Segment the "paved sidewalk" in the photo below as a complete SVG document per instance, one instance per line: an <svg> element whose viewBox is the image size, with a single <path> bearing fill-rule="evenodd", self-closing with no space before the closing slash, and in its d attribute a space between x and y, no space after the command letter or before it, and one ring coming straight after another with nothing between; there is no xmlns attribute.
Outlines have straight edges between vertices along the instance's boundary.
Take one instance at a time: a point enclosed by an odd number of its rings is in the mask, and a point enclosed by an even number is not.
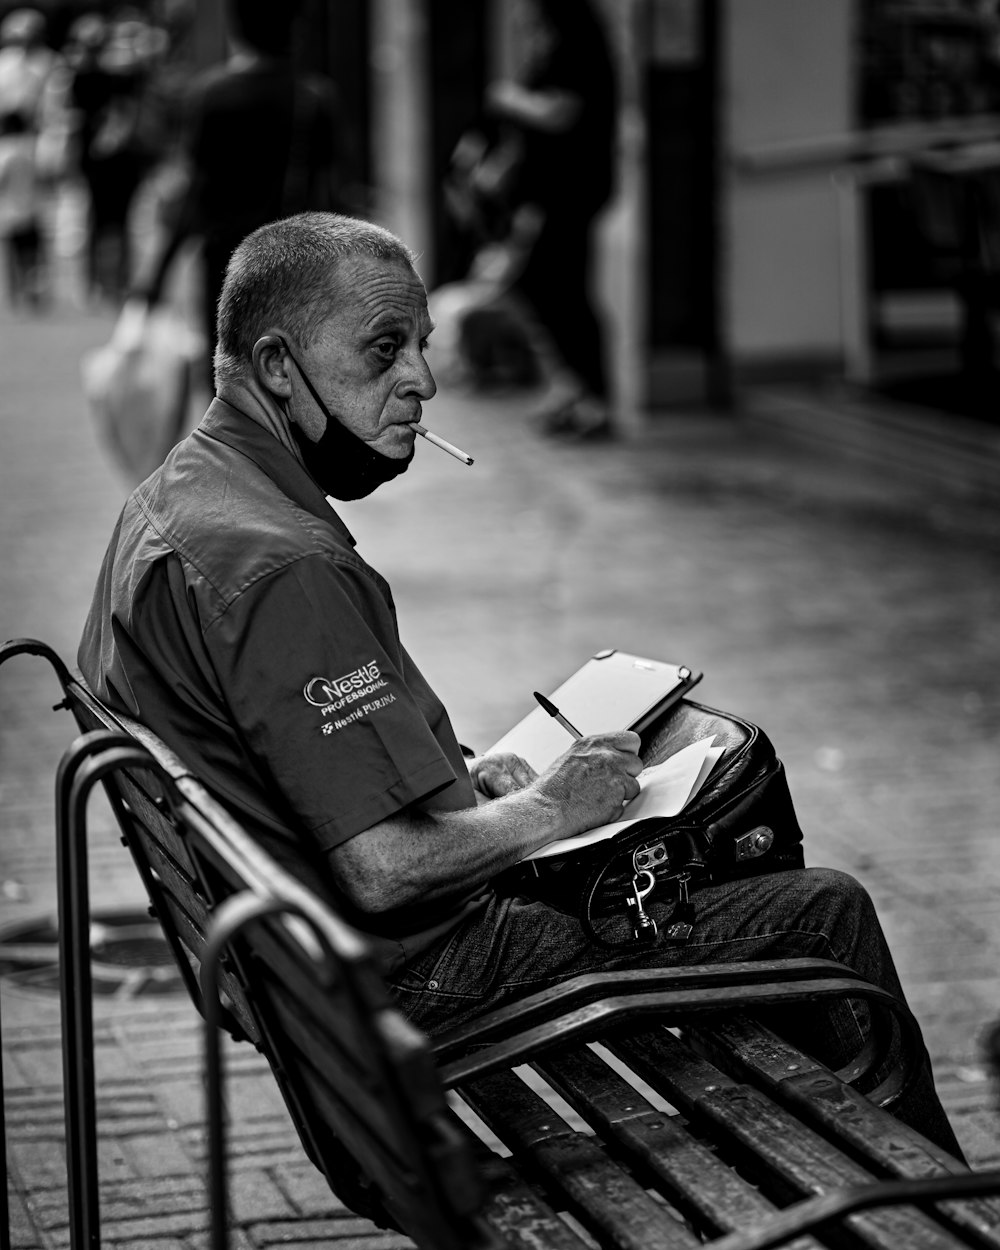
<svg viewBox="0 0 1000 1250"><path fill-rule="evenodd" d="M589 654L607 645L689 663L706 671L698 697L763 723L787 765L810 860L860 875L876 899L962 1143L975 1163L1000 1163L995 1093L979 1061L978 1033L1000 1014L1000 628L1000 525L994 504L925 491L882 469L783 444L730 418L692 413L666 416L627 444L562 448L536 438L519 399L442 395L427 407L426 423L477 457L471 469L421 443L409 474L368 500L344 508L361 550L392 582L406 643L448 705L462 740L484 748L530 706L530 690L554 685ZM97 568L125 488L96 440L77 388L79 353L107 338L110 316L60 309L34 324L0 313L1 417L5 442L0 471L0 635L41 637L71 660ZM206 1241L198 1029L192 1009L177 994L146 995L127 985L96 1002L103 1222L109 1245L194 1250ZM14 1237L19 1250L67 1242L57 1002L42 973L0 976ZM238 1245L403 1246L406 1239L375 1230L340 1207L305 1160L260 1061L246 1048L231 1048ZM64 715L49 712L56 690L43 662L25 658L0 671L0 935L53 915L52 775L71 731ZM91 891L97 911L142 905L137 879L97 800Z"/></svg>

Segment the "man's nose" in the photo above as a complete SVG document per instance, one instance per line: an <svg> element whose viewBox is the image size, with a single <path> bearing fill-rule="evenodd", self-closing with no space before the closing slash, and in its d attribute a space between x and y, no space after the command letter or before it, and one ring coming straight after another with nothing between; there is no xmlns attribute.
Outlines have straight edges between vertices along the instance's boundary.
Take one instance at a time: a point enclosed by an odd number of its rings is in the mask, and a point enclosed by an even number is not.
<svg viewBox="0 0 1000 1250"><path fill-rule="evenodd" d="M421 400L425 401L433 398L436 393L437 387L432 373L426 359L422 353L417 353L412 371L404 382L400 384L397 390L399 394L417 394Z"/></svg>

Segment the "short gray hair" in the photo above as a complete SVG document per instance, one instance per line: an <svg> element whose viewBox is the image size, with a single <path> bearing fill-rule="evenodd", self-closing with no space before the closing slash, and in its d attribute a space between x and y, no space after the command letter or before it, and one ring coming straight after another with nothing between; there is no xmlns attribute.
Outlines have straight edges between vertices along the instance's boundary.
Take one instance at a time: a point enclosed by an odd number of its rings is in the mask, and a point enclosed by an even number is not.
<svg viewBox="0 0 1000 1250"><path fill-rule="evenodd" d="M266 224L245 237L230 257L217 309L217 344L214 361L216 386L249 377L253 347L268 325L281 324L302 346L307 346L331 310L331 282L339 262L354 255L401 262L413 268L414 256L396 236L374 223L329 212L307 212Z"/></svg>

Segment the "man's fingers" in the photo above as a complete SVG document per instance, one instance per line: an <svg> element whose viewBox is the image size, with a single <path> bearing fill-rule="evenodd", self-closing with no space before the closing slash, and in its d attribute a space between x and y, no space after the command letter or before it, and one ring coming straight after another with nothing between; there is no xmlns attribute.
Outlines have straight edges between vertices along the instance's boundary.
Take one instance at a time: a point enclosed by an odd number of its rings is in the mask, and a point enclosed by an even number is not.
<svg viewBox="0 0 1000 1250"><path fill-rule="evenodd" d="M538 775L534 768L522 758L517 756L512 756L513 763L512 774L521 787L529 785Z"/></svg>
<svg viewBox="0 0 1000 1250"><path fill-rule="evenodd" d="M628 801L635 798L639 793L641 788L637 779L631 775L626 775L623 779L625 791L625 800Z"/></svg>
<svg viewBox="0 0 1000 1250"><path fill-rule="evenodd" d="M521 757L512 753L505 753L496 757L499 767L506 775L512 789L518 789L526 787L534 780L537 775L534 769Z"/></svg>
<svg viewBox="0 0 1000 1250"><path fill-rule="evenodd" d="M477 758L469 767L475 788L493 798L499 798L530 785L536 776L535 771L523 758L512 753L503 753Z"/></svg>
<svg viewBox="0 0 1000 1250"><path fill-rule="evenodd" d="M638 755L641 743L640 735L632 731L624 730L606 734L595 735L595 740L602 745L629 754Z"/></svg>

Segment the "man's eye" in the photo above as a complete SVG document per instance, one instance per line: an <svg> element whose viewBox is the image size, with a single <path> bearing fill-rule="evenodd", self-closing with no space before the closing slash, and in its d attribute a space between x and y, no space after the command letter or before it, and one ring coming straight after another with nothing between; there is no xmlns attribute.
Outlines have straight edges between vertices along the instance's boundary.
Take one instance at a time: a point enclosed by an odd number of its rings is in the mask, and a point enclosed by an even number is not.
<svg viewBox="0 0 1000 1250"><path fill-rule="evenodd" d="M378 340L374 345L374 352L384 360L389 361L394 359L398 351L398 343L392 339Z"/></svg>

